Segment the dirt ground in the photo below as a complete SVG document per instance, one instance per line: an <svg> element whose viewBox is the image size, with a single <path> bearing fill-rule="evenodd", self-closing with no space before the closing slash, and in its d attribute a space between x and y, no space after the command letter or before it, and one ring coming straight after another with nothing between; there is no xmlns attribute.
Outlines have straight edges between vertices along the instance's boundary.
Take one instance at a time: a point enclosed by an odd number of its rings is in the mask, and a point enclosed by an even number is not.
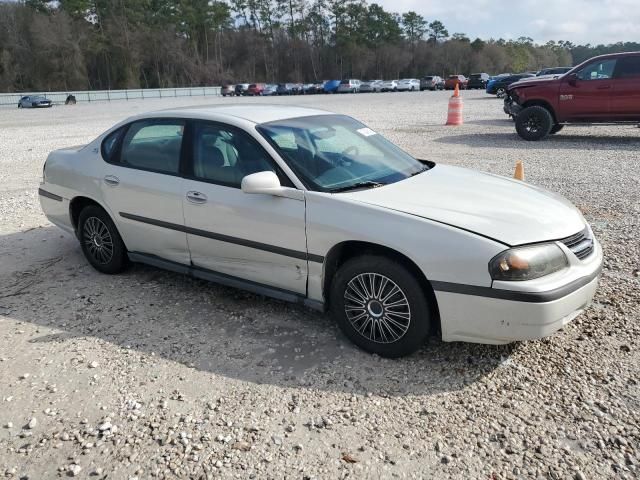
<svg viewBox="0 0 640 480"><path fill-rule="evenodd" d="M497 100L481 92L465 92L465 125L445 128L448 94L443 92L238 99L202 97L89 104L38 110L0 109L0 474L10 478L44 479L71 476L102 479L161 478L460 478L544 478L557 479L638 478L640 469L640 129L633 127L571 127L540 143L520 141ZM118 277L99 274L85 262L76 239L48 223L39 208L37 190L45 157L53 149L88 142L117 121L136 113L181 105L235 102L306 104L352 115L420 158L512 176L516 160L524 160L527 181L560 193L580 207L604 247L605 263L595 303L565 329L546 339L498 347L431 340L419 353L401 360L385 360L356 350L326 316L304 308L138 265Z"/></svg>

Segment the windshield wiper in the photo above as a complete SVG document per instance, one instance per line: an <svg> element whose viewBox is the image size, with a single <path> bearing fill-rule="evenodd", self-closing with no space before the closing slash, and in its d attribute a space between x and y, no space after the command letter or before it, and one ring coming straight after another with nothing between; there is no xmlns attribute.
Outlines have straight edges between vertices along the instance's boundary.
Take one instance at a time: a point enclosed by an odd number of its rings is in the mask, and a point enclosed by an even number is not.
<svg viewBox="0 0 640 480"><path fill-rule="evenodd" d="M429 167L425 167L415 172L410 175L410 177L412 177L419 174L431 169Z"/></svg>
<svg viewBox="0 0 640 480"><path fill-rule="evenodd" d="M330 193L334 193L347 191L356 189L365 188L376 188L387 184L379 182L371 181L363 181L350 185L336 188L330 191Z"/></svg>

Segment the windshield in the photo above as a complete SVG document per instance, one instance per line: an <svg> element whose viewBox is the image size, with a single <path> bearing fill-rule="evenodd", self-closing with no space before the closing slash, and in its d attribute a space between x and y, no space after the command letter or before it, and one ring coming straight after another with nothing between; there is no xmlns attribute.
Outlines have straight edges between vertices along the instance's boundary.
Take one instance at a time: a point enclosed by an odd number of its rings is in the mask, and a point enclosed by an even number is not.
<svg viewBox="0 0 640 480"><path fill-rule="evenodd" d="M256 128L275 148L304 184L310 189L324 192L341 191L353 188L362 188L392 183L405 179L428 168L393 144L361 123L349 117L340 115L320 115L276 121L260 125Z"/></svg>

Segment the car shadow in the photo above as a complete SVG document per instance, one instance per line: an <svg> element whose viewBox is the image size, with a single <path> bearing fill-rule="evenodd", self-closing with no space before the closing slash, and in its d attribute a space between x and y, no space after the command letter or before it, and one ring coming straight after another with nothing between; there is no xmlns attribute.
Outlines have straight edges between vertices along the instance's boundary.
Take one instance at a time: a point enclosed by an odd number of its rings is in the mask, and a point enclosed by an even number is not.
<svg viewBox="0 0 640 480"><path fill-rule="evenodd" d="M528 142L519 138L514 128L513 132L486 133L453 135L449 135L438 138L432 141L445 144L471 146L475 148L520 148L545 150L568 149L576 149L583 150L587 147L591 150L622 150L635 151L640 148L640 137L620 136L601 136L568 134L560 133L548 137L538 142ZM504 121L498 125L504 125L513 124L513 122Z"/></svg>
<svg viewBox="0 0 640 480"><path fill-rule="evenodd" d="M125 273L113 276L100 274L87 264L75 239L53 226L46 225L29 231L0 236L0 315L18 322L28 322L39 327L40 335L31 339L30 343L55 345L64 348L78 338L94 337L126 349L131 349L214 374L249 382L323 390L384 395L433 394L461 389L479 380L499 366L519 345L493 346L443 342L433 339L419 352L406 358L391 360L368 354L354 347L343 335L327 315L298 306L141 265L134 265Z"/></svg>

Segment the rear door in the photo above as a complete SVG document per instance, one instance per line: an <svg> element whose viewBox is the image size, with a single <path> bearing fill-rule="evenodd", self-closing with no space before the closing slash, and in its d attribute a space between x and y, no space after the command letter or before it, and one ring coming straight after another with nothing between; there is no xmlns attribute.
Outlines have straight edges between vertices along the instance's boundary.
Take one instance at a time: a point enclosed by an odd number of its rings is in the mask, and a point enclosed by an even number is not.
<svg viewBox="0 0 640 480"><path fill-rule="evenodd" d="M576 77L570 76L564 77L559 90L559 120L564 121L580 120L599 121L607 121L611 116L611 100L614 81L613 76L616 64L616 58L605 58L589 63L576 72Z"/></svg>
<svg viewBox="0 0 640 480"><path fill-rule="evenodd" d="M301 191L298 199L259 194L246 194L240 189L243 176L269 170L277 172L282 185L293 186L258 142L243 130L221 123L194 121L192 125L191 152L182 193L187 234L192 264L197 267L235 278L299 294L306 295L307 273L307 262L304 195Z"/></svg>
<svg viewBox="0 0 640 480"><path fill-rule="evenodd" d="M614 118L622 120L636 120L640 119L640 55L635 56L626 56L619 58L616 67L614 74L613 89L611 97L611 113Z"/></svg>
<svg viewBox="0 0 640 480"><path fill-rule="evenodd" d="M106 161L100 180L103 197L112 214L128 250L132 252L154 255L183 264L189 264L189 259L182 206L182 192L183 180L180 175L180 162L182 151L182 140L185 123L184 119L147 119L134 122L107 137L103 143L103 157ZM105 147L115 148L114 152L105 152Z"/></svg>

